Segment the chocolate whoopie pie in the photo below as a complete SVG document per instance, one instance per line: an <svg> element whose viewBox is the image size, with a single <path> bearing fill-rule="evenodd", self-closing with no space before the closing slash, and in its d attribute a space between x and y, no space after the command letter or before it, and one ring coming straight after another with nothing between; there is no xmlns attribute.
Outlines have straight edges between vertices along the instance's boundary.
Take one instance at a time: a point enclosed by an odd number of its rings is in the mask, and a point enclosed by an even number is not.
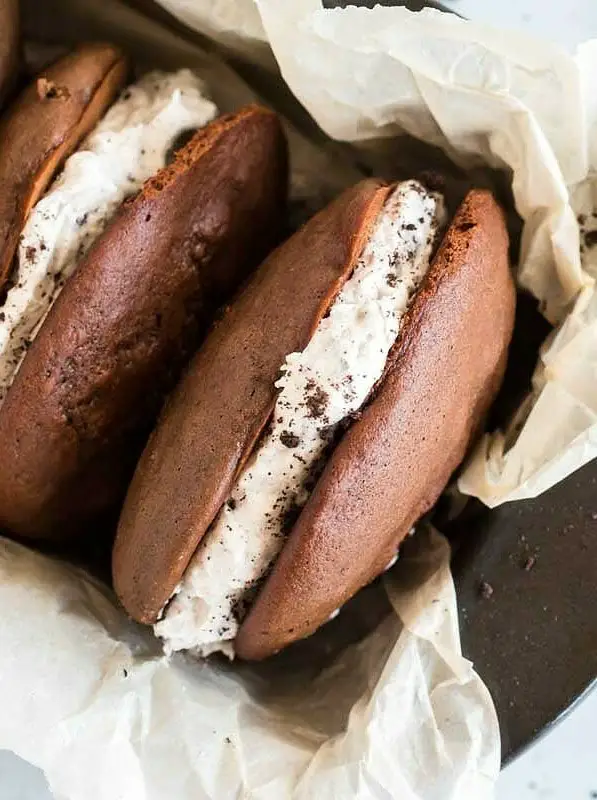
<svg viewBox="0 0 597 800"><path fill-rule="evenodd" d="M369 179L346 191L269 257L211 333L169 401L139 463L122 512L113 557L114 586L127 612L138 621L153 625L168 651L189 650L205 657L215 651L258 660L315 631L349 598L393 563L399 544L419 518L434 504L478 432L503 376L514 320L515 292L508 261L508 238L503 213L490 193L476 189L468 194L449 225L442 195L413 180L391 186Z"/></svg>
<svg viewBox="0 0 597 800"><path fill-rule="evenodd" d="M19 46L19 0L0 0L0 109L5 97L13 81L17 69Z"/></svg>
<svg viewBox="0 0 597 800"><path fill-rule="evenodd" d="M106 114L106 108L125 76L124 60L113 47L85 46L47 70L22 96L3 124L0 175L5 178L0 193L0 262L4 268L5 286L0 321L0 528L24 538L64 538L83 534L104 514L117 508L164 397L204 335L217 310L279 240L284 218L288 180L286 140L277 116L255 105L216 119L217 109L204 95L202 82L187 69L172 74L150 73L125 90ZM78 151L67 160L61 174L42 197L58 164L88 132Z"/></svg>

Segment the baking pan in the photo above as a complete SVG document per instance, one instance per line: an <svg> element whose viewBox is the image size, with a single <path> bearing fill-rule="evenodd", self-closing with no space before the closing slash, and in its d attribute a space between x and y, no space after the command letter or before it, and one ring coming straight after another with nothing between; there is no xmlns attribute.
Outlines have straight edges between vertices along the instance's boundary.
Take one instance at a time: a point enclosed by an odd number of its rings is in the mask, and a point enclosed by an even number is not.
<svg viewBox="0 0 597 800"><path fill-rule="evenodd" d="M594 599L597 570L597 461L593 461L536 499L508 503L491 510L476 501L470 501L463 512L447 530L454 548L453 567L457 588L463 650L488 685L495 702L500 722L504 762L514 756L565 714L594 683L597 676L597 606ZM539 346L550 330L531 298L519 296L516 325L507 375L492 423L502 423L528 389Z"/></svg>

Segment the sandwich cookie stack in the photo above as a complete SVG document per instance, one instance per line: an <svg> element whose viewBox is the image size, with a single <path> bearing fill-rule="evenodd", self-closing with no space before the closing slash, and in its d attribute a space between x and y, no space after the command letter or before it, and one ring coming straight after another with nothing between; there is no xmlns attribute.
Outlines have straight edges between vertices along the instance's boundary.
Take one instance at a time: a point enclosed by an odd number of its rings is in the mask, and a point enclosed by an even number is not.
<svg viewBox="0 0 597 800"><path fill-rule="evenodd" d="M167 405L138 465L120 520L113 560L114 587L133 619L154 626L167 651L186 650L205 657L216 651L259 660L316 631L351 597L391 564L402 539L434 504L480 429L503 376L514 321L515 291L508 260L508 238L503 213L489 192L473 189L451 217L440 194L414 179L394 186L370 179L345 192L270 256L209 335Z"/></svg>
<svg viewBox="0 0 597 800"><path fill-rule="evenodd" d="M216 313L281 237L287 189L287 151L282 127L273 112L254 106L220 118L197 77L185 69L175 74L151 73L125 89L128 68L122 53L108 44L84 45L47 68L5 113L0 125L0 446L0 528L21 537L53 539L81 535L122 501L130 476L165 396L204 336Z"/></svg>

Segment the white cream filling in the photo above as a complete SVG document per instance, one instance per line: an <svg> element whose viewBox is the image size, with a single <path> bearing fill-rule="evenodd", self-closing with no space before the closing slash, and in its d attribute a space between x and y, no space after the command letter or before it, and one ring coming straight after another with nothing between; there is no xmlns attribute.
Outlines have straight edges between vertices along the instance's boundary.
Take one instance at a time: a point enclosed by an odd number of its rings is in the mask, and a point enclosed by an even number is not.
<svg viewBox="0 0 597 800"><path fill-rule="evenodd" d="M345 417L359 410L382 373L411 297L428 270L437 228L445 222L442 196L427 192L418 182L410 181L400 184L387 201L356 268L303 352L288 355L276 388L280 389L270 426L220 512L195 553L176 592L154 632L164 640L165 651L192 650L203 657L217 650L233 656L233 641L246 608L262 578L277 557L298 510L307 502L312 483L321 471L331 436Z"/></svg>
<svg viewBox="0 0 597 800"><path fill-rule="evenodd" d="M68 159L62 173L31 212L20 239L14 283L0 312L0 402L4 399L30 344L67 279L73 272L78 262L101 233L126 197L138 191L144 182L165 165L167 155L174 141L185 131L202 127L215 117L218 109L202 95L203 83L188 69L171 74L152 72L125 91L83 143L80 150Z"/></svg>

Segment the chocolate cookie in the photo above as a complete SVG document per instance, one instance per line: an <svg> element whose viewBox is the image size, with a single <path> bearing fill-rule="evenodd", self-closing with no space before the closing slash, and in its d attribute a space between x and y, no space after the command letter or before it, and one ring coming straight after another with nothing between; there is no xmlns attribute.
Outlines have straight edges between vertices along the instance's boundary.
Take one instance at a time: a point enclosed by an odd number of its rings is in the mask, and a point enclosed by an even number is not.
<svg viewBox="0 0 597 800"><path fill-rule="evenodd" d="M217 650L249 659L264 657L321 626L347 599L387 567L413 523L433 505L478 432L502 378L513 325L515 293L508 261L508 237L501 209L487 191L470 192L443 236L447 211L440 193L412 180L392 187L371 179L347 191L270 256L211 333L165 409L138 466L123 509L113 557L114 586L128 613L141 622L154 623L168 650L191 649L204 656Z"/></svg>
<svg viewBox="0 0 597 800"><path fill-rule="evenodd" d="M276 393L274 383L286 355L304 347L357 259L389 189L377 180L368 180L347 191L277 250L265 261L249 285L216 325L168 403L140 461L121 516L113 557L113 574L116 591L129 613L139 622L154 623L183 574L201 538L213 520L269 418Z"/></svg>
<svg viewBox="0 0 597 800"><path fill-rule="evenodd" d="M274 245L281 228L287 188L287 157L285 139L277 116L261 107L249 107L214 122L196 134L170 164L147 183L137 196L129 200L81 262L59 297L30 348L0 411L0 526L25 537L61 537L84 534L89 522L121 500L135 463L166 392L172 386L221 305ZM39 93L51 93L42 103L70 103L76 87L63 85L52 71ZM70 96L61 98L63 88Z"/></svg>
<svg viewBox="0 0 597 800"><path fill-rule="evenodd" d="M515 296L507 258L508 240L502 213L489 193L478 191L469 193L452 223L429 272L408 313L377 394L342 439L328 463L263 588L240 629L235 647L239 657L258 660L315 631L350 597L384 570L413 524L434 505L450 477L464 457L500 385L513 327Z"/></svg>

